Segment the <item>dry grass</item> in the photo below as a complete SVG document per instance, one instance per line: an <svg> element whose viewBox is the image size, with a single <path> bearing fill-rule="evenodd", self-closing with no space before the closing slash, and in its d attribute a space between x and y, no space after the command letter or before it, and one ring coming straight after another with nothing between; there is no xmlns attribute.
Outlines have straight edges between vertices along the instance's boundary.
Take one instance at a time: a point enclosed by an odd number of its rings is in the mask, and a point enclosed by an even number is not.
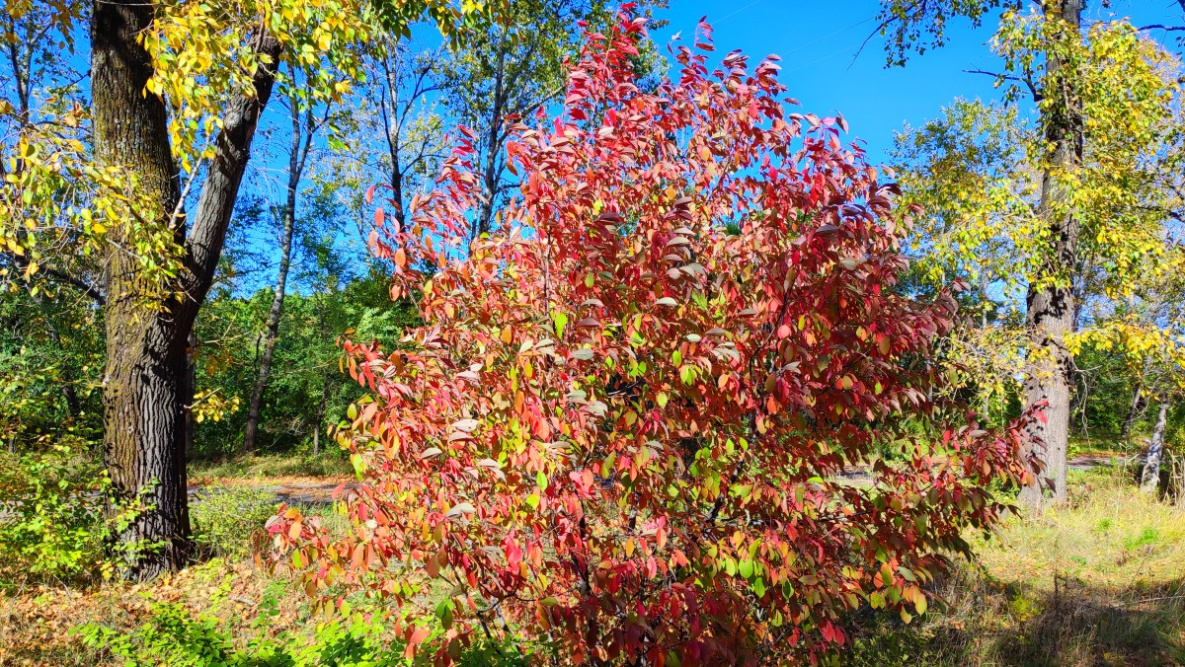
<svg viewBox="0 0 1185 667"><path fill-rule="evenodd" d="M316 632L317 614L303 590L281 571L274 576L259 568L251 557L230 560L215 558L145 584L133 584L114 581L87 588L45 585L13 590L0 597L0 667L46 665L72 666L122 664L104 652L87 647L71 630L91 622L122 631L130 631L149 619L154 603L180 603L193 614L210 615L219 619L224 629L240 644L261 632L272 635L290 630L310 641ZM305 509L320 516L330 533L340 534L350 529L349 521L327 505ZM264 627L256 627L261 620L259 612L266 600L271 607Z"/></svg>
<svg viewBox="0 0 1185 667"><path fill-rule="evenodd" d="M191 485L196 484L204 485L212 481L227 482L233 480L252 481L272 483L314 483L323 484L332 479L355 479L352 465L335 452L327 452L315 458L291 455L255 455L239 456L223 461L198 461L190 464L188 475Z"/></svg>
<svg viewBox="0 0 1185 667"><path fill-rule="evenodd" d="M150 583L139 585L112 583L86 590L58 587L40 587L0 599L0 666L51 665L72 666L113 664L103 652L87 648L70 630L89 622L130 630L146 618L153 603L166 602L182 603L191 610L212 613L227 621L233 629L246 630L272 580L248 562L231 563L216 559ZM290 585L275 619L275 629L302 626L309 608Z"/></svg>
<svg viewBox="0 0 1185 667"><path fill-rule="evenodd" d="M933 589L938 610L916 627L872 622L852 659L852 664L1093 666L1098 665L1185 665L1185 508L1141 495L1124 471L1097 470L1072 477L1071 503L1034 517L1013 517L995 538L976 541L979 563L965 566Z"/></svg>

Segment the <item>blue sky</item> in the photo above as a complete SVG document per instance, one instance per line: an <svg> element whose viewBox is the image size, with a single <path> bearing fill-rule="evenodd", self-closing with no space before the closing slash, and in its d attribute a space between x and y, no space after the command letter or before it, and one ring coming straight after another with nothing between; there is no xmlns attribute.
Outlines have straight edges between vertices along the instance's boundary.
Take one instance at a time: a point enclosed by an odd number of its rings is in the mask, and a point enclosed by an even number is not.
<svg viewBox="0 0 1185 667"><path fill-rule="evenodd" d="M803 110L823 116L841 112L848 121L852 136L866 141L871 162L883 162L893 136L906 122L916 126L935 116L956 97L991 99L996 95L991 77L963 72L968 69L997 70L998 64L987 44L996 26L995 14L987 17L979 30L962 20L952 23L948 45L914 58L906 67L885 69L884 40L876 34L853 63L853 57L862 43L877 26L878 0L834 0L827 2L796 0L670 0L670 8L657 14L670 24L651 33L657 44L666 44L675 33L682 32L682 41L690 43L699 18L706 15L713 27L717 56L739 48L755 61L769 54L779 54L788 94L802 102ZM1159 23L1182 25L1185 21L1176 0L1114 0L1108 9L1094 0L1084 16L1085 20L1130 16L1136 25Z"/></svg>
<svg viewBox="0 0 1185 667"><path fill-rule="evenodd" d="M913 58L904 68L886 68L883 37L874 34L855 61L852 57L877 25L878 0L834 0L830 3L802 0L669 0L670 8L657 14L669 24L650 33L662 48L679 32L682 42L691 44L699 18L705 16L713 26L717 60L736 48L750 56L751 66L768 54L778 54L789 95L801 101L803 111L826 117L840 111L849 122L850 140L863 140L872 163L885 163L894 135L908 123L917 126L936 116L957 97L991 99L997 96L992 77L964 72L968 69L998 70L999 64L987 44L997 25L997 15L986 16L982 27L974 30L967 21L956 20L950 24L948 45ZM263 127L278 127L278 134L271 141L259 136L244 191L277 198L281 190L276 184L286 163L279 156L287 145L287 120L275 99ZM1157 23L1185 25L1177 0L1113 0L1110 8L1103 8L1100 0L1088 0L1087 21L1131 16L1136 26ZM262 251L274 242L274 230L256 230L247 246ZM425 28L427 46L437 38L434 29ZM270 268L259 273L264 282L270 280ZM345 234L342 242L357 243L351 234Z"/></svg>

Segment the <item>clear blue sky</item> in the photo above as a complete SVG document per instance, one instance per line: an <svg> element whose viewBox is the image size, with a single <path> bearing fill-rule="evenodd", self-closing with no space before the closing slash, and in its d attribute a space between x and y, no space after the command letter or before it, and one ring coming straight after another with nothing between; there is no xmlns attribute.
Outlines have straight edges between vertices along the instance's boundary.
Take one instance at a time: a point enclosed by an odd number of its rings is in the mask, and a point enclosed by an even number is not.
<svg viewBox="0 0 1185 667"><path fill-rule="evenodd" d="M963 72L968 69L998 70L998 64L987 44L996 26L996 15L985 17L984 25L976 31L965 21L959 20L950 25L948 45L914 58L906 67L885 69L884 41L879 35L873 36L853 64L853 57L866 37L877 27L878 0L729 0L670 0L670 8L657 14L670 25L652 32L652 39L664 46L676 32L682 32L681 41L690 44L699 18L705 16L713 26L716 53L720 56L739 48L751 57L752 64L770 53L781 56L782 80L789 86L788 94L802 102L803 110L823 116L841 112L848 121L852 136L866 141L871 162L883 162L893 136L906 122L916 126L935 116L956 97L991 99L996 95L991 77ZM1185 25L1177 0L1115 0L1105 9L1099 0L1089 1L1085 20L1130 16L1136 26L1158 23Z"/></svg>

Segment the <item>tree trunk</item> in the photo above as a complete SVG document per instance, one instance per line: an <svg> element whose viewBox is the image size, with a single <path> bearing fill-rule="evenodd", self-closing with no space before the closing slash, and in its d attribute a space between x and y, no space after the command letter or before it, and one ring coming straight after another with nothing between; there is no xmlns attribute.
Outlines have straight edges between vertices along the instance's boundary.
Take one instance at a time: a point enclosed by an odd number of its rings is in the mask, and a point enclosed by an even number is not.
<svg viewBox="0 0 1185 667"><path fill-rule="evenodd" d="M117 538L125 554L126 577L147 578L180 566L187 557L189 530L181 445L184 439L183 410L188 401L185 381L185 343L188 330L175 300L152 309L145 308L137 259L118 249L128 232L119 225L113 227L114 242L106 260L106 365L104 377L104 455L116 503L143 502L144 508ZM156 207L143 216L162 225L175 225L172 216L180 197L177 167L170 152L165 104L158 96L141 94L153 71L149 57L135 37L150 27L154 17L151 3L120 3L98 0L93 4L91 81L97 162L136 175L139 194L151 197ZM135 546L149 543L160 545L146 550Z"/></svg>
<svg viewBox="0 0 1185 667"><path fill-rule="evenodd" d="M260 360L256 382L250 400L244 437L244 451L251 452L255 451L263 400L278 337L286 294L286 286L290 265L298 190L315 129L311 116L307 117L307 124L302 127L300 108L296 97L292 96L290 100L292 131L286 198L282 213L282 225L279 268L272 303L267 319L263 354Z"/></svg>
<svg viewBox="0 0 1185 667"><path fill-rule="evenodd" d="M981 306L980 321L980 329L986 337L989 326L988 309L988 280L986 271L981 270L979 276L980 308ZM981 400L981 413L979 417L980 424L987 425L990 411L990 395L984 391Z"/></svg>
<svg viewBox="0 0 1185 667"><path fill-rule="evenodd" d="M314 459L320 455L320 434L324 427L324 417L327 410L328 402L328 395L330 388L329 376L327 375L323 378L322 389L322 394L320 398L316 415L314 435L314 444L313 453Z"/></svg>
<svg viewBox="0 0 1185 667"><path fill-rule="evenodd" d="M289 268L294 224L294 202L290 202L283 213L283 227L280 248L281 255L278 276L274 291L272 304L268 314L263 351L259 363L257 378L250 399L244 438L244 451L249 452L255 451L261 409L279 332L286 292L286 285Z"/></svg>
<svg viewBox="0 0 1185 667"><path fill-rule="evenodd" d="M123 576L145 580L183 565L188 554L189 530L185 467L186 413L192 402L192 385L187 379L187 347L194 320L212 281L260 112L270 93L275 73L267 66L256 72L254 95L230 101L188 236L184 216L175 217L181 198L177 168L168 139L166 106L160 98L144 91L153 70L150 58L136 37L152 27L155 4L130 0L95 0L92 7L91 43L92 47L91 84L96 162L133 176L138 195L153 202L152 210L140 210L140 216L171 228L183 250L181 275L158 290L144 291L152 277L141 274L138 258L118 248L136 247L127 225L111 224L112 250L107 254L105 315L107 360L104 377L104 461L110 475L113 500L117 503L139 501L144 507L111 543L123 560ZM262 33L255 35L252 46L276 60L280 45ZM181 298L159 297L160 293L183 294Z"/></svg>
<svg viewBox="0 0 1185 667"><path fill-rule="evenodd" d="M183 450L187 461L193 457L195 453L194 435L196 422L193 412L193 400L196 390L196 364L199 341L191 326L187 339L186 365L185 380L187 384L186 392L190 399L184 411L185 423L185 434Z"/></svg>
<svg viewBox="0 0 1185 667"><path fill-rule="evenodd" d="M1076 310L1073 290L1078 258L1079 222L1068 209L1070 197L1063 173L1075 171L1081 163L1083 148L1082 116L1078 98L1073 89L1073 74L1064 77L1064 64L1052 44L1047 50L1046 85L1060 84L1059 89L1046 91L1058 101L1046 108L1042 122L1050 151L1042 180L1039 213L1050 232L1043 269L1028 288L1026 320L1031 339L1029 376L1025 384L1026 408L1044 403L1044 420L1036 420L1031 433L1040 440L1037 453L1044 466L1043 472L1033 484L1022 489L1019 500L1031 507L1040 507L1046 487L1051 487L1053 502L1066 499L1066 459L1071 412L1071 396L1073 361L1063 342L1064 336L1074 331ZM1068 34L1062 39L1078 39L1083 0L1059 0L1046 5L1046 19L1063 21Z"/></svg>
<svg viewBox="0 0 1185 667"><path fill-rule="evenodd" d="M1140 409L1143 398L1142 391L1143 387L1142 383L1143 377L1134 390L1129 410L1129 412L1121 428L1120 438L1124 441L1128 439L1134 426L1136 421L1139 417L1141 411Z"/></svg>
<svg viewBox="0 0 1185 667"><path fill-rule="evenodd" d="M1163 451L1168 409L1168 400L1162 400L1159 409L1142 473L1141 484L1141 491L1145 493L1152 493L1156 491L1159 485L1160 475L1160 468Z"/></svg>
<svg viewBox="0 0 1185 667"><path fill-rule="evenodd" d="M485 164L482 175L486 198L482 203L475 223L473 236L474 240L484 234L492 231L493 221L493 213L501 177L501 171L498 166L498 159L501 148L501 140L503 128L506 98L504 87L504 81L506 50L506 37L504 32L499 43L498 60L495 73L494 98L487 129Z"/></svg>

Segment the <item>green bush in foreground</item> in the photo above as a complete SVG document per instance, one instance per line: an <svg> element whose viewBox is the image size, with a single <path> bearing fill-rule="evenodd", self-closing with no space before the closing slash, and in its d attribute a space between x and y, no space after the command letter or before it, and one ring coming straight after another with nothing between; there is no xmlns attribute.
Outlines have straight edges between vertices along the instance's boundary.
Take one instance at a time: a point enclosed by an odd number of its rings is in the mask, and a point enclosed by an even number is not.
<svg viewBox="0 0 1185 667"><path fill-rule="evenodd" d="M336 618L316 624L314 636L310 639L286 631L274 632L269 626L274 614L274 599L263 601L251 635L237 646L220 620L211 614L191 614L182 604L160 603L152 605L148 620L130 632L121 633L101 624L81 625L75 632L88 647L108 652L128 665L168 665L172 667L312 667L396 667L424 663L423 659L414 661L406 657L404 642L392 636L378 614L353 613L348 619ZM457 657L458 665L508 667L527 664L527 656L491 645L476 645Z"/></svg>
<svg viewBox="0 0 1185 667"><path fill-rule="evenodd" d="M18 581L39 580L75 580L109 575L116 564L105 558L104 546L109 536L115 533L141 509L134 505L105 517L109 479L99 464L75 447L55 446L46 451L17 455L0 453L0 585L12 585ZM120 551L137 548L120 545Z"/></svg>

